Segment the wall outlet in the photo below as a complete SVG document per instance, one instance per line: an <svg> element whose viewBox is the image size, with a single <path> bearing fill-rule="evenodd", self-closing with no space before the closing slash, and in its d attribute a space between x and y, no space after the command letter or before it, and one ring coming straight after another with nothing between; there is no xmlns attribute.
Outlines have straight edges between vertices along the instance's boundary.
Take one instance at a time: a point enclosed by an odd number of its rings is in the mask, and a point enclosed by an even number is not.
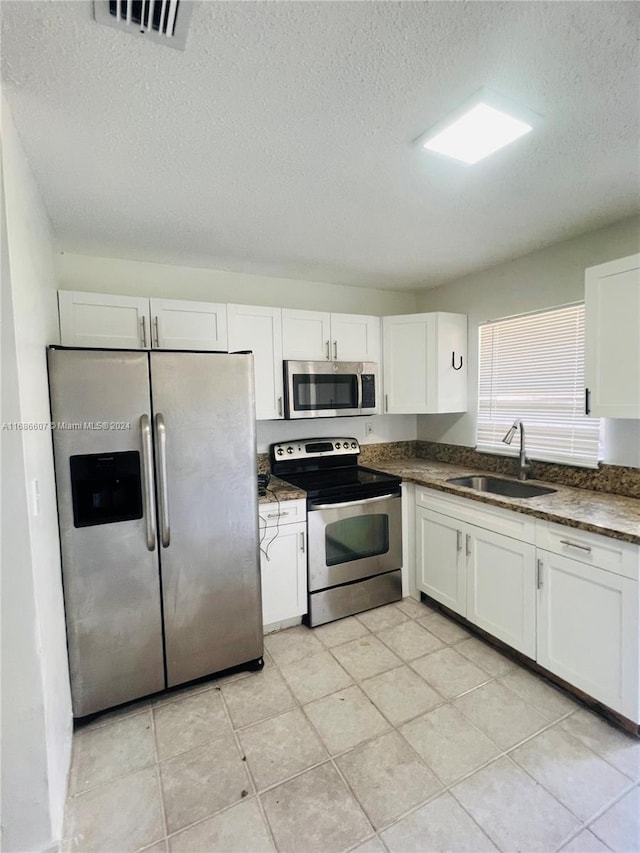
<svg viewBox="0 0 640 853"><path fill-rule="evenodd" d="M365 428L365 437L373 434L373 426L372 422L365 422L364 426Z"/></svg>

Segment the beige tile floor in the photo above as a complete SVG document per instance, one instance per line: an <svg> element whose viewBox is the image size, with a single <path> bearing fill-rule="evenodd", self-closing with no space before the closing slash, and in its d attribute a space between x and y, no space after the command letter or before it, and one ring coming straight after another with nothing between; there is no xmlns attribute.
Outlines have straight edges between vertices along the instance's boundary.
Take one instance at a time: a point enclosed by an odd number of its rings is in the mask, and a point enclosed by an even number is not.
<svg viewBox="0 0 640 853"><path fill-rule="evenodd" d="M265 637L265 669L259 674L242 673L166 695L103 716L76 732L63 850L166 853L292 851L356 851L360 853L426 851L635 851L640 851L640 741L628 737L427 606L409 599L312 630L302 626Z"/></svg>

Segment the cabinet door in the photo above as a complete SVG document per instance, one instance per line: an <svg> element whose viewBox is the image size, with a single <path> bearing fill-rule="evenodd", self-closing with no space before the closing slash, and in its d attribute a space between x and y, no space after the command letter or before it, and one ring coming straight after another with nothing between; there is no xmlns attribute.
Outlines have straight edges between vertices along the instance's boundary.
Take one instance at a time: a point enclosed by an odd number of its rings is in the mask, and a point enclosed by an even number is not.
<svg viewBox="0 0 640 853"><path fill-rule="evenodd" d="M470 526L465 529L465 551L467 559L467 618L482 629L533 659L536 654L536 571L534 546L481 528Z"/></svg>
<svg viewBox="0 0 640 853"><path fill-rule="evenodd" d="M282 339L283 359L288 360L318 361L331 359L331 342L330 313L292 309L282 309Z"/></svg>
<svg viewBox="0 0 640 853"><path fill-rule="evenodd" d="M153 348L179 350L227 351L227 333L226 304L158 299L151 299Z"/></svg>
<svg viewBox="0 0 640 853"><path fill-rule="evenodd" d="M307 611L306 554L306 523L301 523L263 528L261 523L261 553L260 558L262 581L262 597L263 625L270 625L303 615Z"/></svg>
<svg viewBox="0 0 640 853"><path fill-rule="evenodd" d="M432 411L440 413L467 411L467 316L443 312L436 314L437 353L436 372L437 376L436 381L437 394L431 405Z"/></svg>
<svg viewBox="0 0 640 853"><path fill-rule="evenodd" d="M58 291L61 342L63 346L105 348L143 349L151 347L150 333L149 299L106 294Z"/></svg>
<svg viewBox="0 0 640 853"><path fill-rule="evenodd" d="M624 259L588 269L585 278L585 383L590 393L590 415L597 417L640 419L640 288L640 255L635 255Z"/></svg>
<svg viewBox="0 0 640 853"><path fill-rule="evenodd" d="M418 506L416 510L416 571L418 588L425 593L461 615L466 615L466 567L463 550L463 526L454 519L430 511Z"/></svg>
<svg viewBox="0 0 640 853"><path fill-rule="evenodd" d="M253 352L254 358L255 391L256 401L256 418L260 420L281 419L283 415L283 385L281 308L277 308L240 305L227 305L229 351L249 350Z"/></svg>
<svg viewBox="0 0 640 853"><path fill-rule="evenodd" d="M331 355L334 360L347 361L366 361L378 363L380 357L380 317L351 314L332 314L331 316Z"/></svg>
<svg viewBox="0 0 640 853"><path fill-rule="evenodd" d="M638 617L638 582L563 556L539 550L541 581L538 604L537 661L544 667L630 719L640 723L639 692L639 655L640 635Z"/></svg>
<svg viewBox="0 0 640 853"><path fill-rule="evenodd" d="M428 395L430 391L427 375L430 358L429 347L433 345L433 315L418 314L384 317L382 321L383 335L383 381L385 394L384 413L423 413L429 411L429 402Z"/></svg>

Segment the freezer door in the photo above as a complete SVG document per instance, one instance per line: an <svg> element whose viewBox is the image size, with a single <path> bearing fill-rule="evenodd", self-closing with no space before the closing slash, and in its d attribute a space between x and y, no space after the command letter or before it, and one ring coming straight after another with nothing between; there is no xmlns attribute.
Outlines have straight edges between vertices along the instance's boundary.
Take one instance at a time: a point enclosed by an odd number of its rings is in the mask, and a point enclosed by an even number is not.
<svg viewBox="0 0 640 853"><path fill-rule="evenodd" d="M258 544L255 415L252 356L227 354L154 352L150 354L155 437L160 553L163 597L167 683L171 686L259 658L263 654Z"/></svg>
<svg viewBox="0 0 640 853"><path fill-rule="evenodd" d="M68 647L74 716L81 717L163 689L164 677L158 551L154 538L155 514L153 505L151 439L149 428L146 459L142 425L151 416L147 353L85 350L48 350L52 418L57 427L53 433Z"/></svg>

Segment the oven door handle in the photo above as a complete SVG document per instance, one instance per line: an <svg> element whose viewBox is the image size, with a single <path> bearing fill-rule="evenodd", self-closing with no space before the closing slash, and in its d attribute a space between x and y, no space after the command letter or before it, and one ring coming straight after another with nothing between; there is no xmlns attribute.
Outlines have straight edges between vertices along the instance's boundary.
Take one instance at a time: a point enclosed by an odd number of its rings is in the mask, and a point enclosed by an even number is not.
<svg viewBox="0 0 640 853"><path fill-rule="evenodd" d="M400 495L391 493L385 495L361 499L353 501L336 503L318 504L311 503L310 508L311 511L316 510L345 508L363 505L381 501L400 497Z"/></svg>

